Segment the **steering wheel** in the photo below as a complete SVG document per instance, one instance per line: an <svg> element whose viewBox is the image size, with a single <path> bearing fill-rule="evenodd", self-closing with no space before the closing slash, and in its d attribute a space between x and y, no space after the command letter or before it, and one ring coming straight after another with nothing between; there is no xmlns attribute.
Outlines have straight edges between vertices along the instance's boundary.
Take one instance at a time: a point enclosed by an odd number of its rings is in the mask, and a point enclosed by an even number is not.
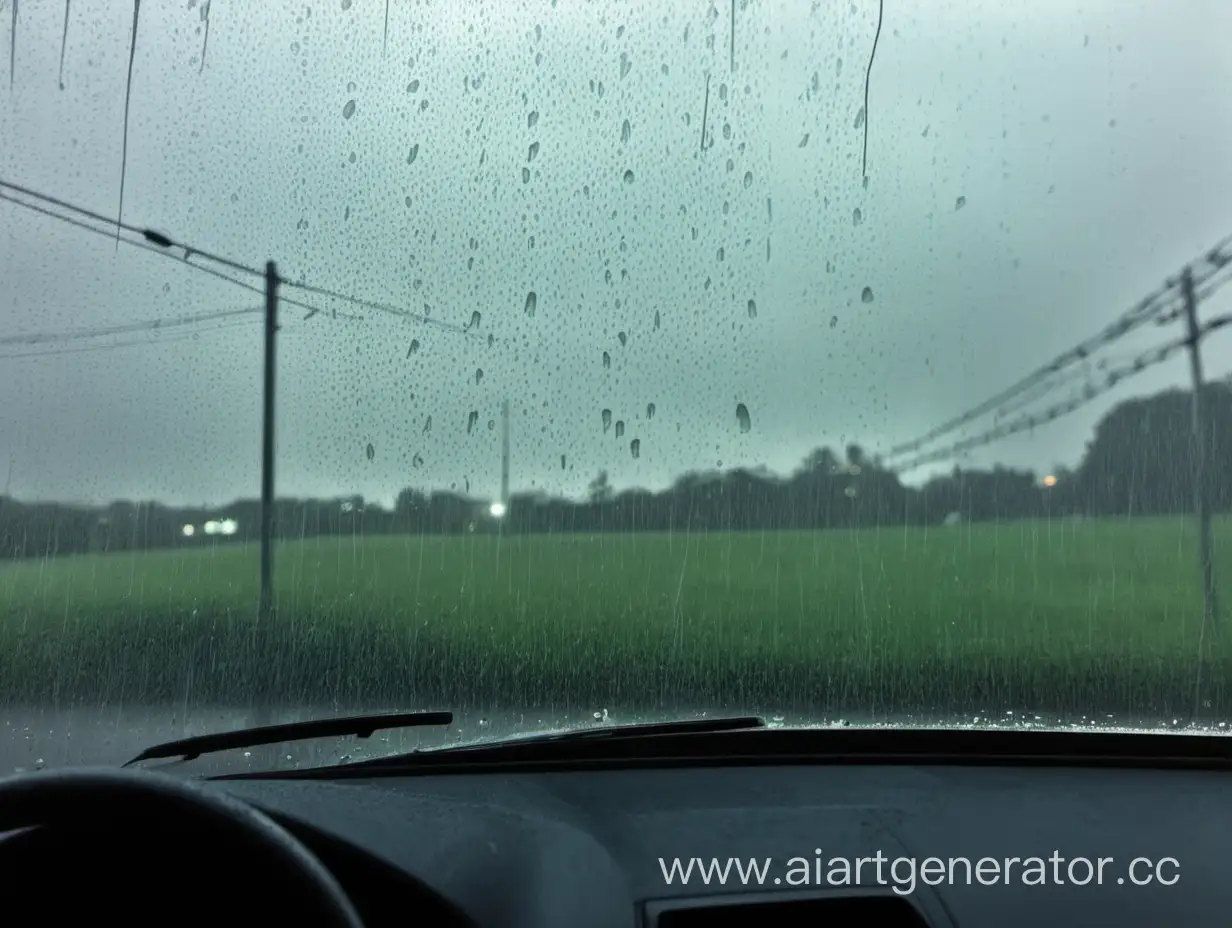
<svg viewBox="0 0 1232 928"><path fill-rule="evenodd" d="M156 822L160 830L190 835L209 832L218 847L243 859L260 860L262 881L312 912L321 928L364 928L360 918L336 879L293 835L260 811L220 791L211 790L200 784L148 771L112 769L74 769L23 774L0 780L0 833L39 826L90 829L113 834L139 829L143 823Z"/></svg>

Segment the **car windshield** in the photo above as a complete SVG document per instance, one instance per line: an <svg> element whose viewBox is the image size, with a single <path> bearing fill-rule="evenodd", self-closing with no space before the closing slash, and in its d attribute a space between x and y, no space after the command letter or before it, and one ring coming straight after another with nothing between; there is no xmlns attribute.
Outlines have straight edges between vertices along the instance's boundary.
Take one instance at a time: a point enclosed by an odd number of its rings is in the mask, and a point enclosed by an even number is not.
<svg viewBox="0 0 1232 928"><path fill-rule="evenodd" d="M6 1L0 21L0 769L123 761L151 742L247 725L365 711L453 710L454 725L404 736L424 746L597 724L750 713L778 725L1221 728L1232 704L1226 606L1232 594L1232 309L1232 164L1230 5L1219 0L840 2L530 0Z"/></svg>

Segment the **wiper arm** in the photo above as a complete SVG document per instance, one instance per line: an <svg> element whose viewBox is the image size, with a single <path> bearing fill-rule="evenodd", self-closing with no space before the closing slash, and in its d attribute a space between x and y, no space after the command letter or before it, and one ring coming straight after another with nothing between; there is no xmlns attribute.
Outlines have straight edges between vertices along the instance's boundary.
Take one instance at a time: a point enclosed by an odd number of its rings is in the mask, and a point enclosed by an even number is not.
<svg viewBox="0 0 1232 928"><path fill-rule="evenodd" d="M329 769L359 770L401 766L416 762L432 764L438 761L496 760L511 754L523 756L523 749L563 743L652 739L765 729L767 725L762 718L754 716L740 716L675 720L664 722L607 725L473 743L373 758Z"/></svg>
<svg viewBox="0 0 1232 928"><path fill-rule="evenodd" d="M747 730L766 727L765 720L755 716L686 719L663 722L621 724L546 733L513 740L517 743L536 743L546 741L568 741L588 739L616 739ZM448 750L466 750L468 746L459 746Z"/></svg>
<svg viewBox="0 0 1232 928"><path fill-rule="evenodd" d="M235 730L170 741L147 748L123 766L128 766L151 759L179 758L187 762L207 753L319 738L350 736L369 738L375 731L402 728L451 725L454 715L447 711L392 714L378 714L305 721Z"/></svg>

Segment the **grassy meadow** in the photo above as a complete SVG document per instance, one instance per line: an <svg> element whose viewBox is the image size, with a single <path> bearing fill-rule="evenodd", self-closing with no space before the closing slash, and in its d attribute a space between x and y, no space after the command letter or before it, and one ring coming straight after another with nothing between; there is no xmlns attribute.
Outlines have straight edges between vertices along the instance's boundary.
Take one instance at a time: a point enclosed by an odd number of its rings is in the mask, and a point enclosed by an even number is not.
<svg viewBox="0 0 1232 928"><path fill-rule="evenodd" d="M750 533L329 538L280 543L275 550L276 613L266 625L256 623L258 552L255 545L58 557L0 565L0 700L9 704L190 702L247 705L254 700L313 705L437 705L457 708L675 706L849 714L1058 712L1185 714L1192 710L1202 610L1193 519L1041 521L930 528ZM1204 666L1206 714L1227 717L1232 650L1223 636ZM1217 520L1215 547L1224 605L1232 598L1232 521Z"/></svg>

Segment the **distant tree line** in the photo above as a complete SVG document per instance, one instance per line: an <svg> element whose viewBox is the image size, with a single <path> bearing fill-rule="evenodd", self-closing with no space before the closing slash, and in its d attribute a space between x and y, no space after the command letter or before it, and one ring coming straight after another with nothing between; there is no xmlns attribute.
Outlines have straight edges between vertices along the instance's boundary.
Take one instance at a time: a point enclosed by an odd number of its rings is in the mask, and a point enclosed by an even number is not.
<svg viewBox="0 0 1232 928"><path fill-rule="evenodd" d="M1194 504L1194 447L1190 392L1173 390L1120 403L1099 422L1076 470L1055 469L1050 487L1034 472L997 466L990 470L955 470L918 488L904 486L896 474L852 444L840 455L825 447L811 452L793 474L782 478L760 469L686 473L664 491L613 490L605 472L595 478L584 501L537 494L515 494L502 518L491 517L486 502L453 492L401 490L392 511L356 496L328 499L277 499L274 516L276 537L283 539L323 536L416 534L760 530L842 528L1079 516L1146 516L1191 512ZM173 547L187 548L257 540L260 522L260 502L246 499L216 508L171 507L155 502L116 501L101 507L18 501L0 495L0 559L34 558L67 554ZM1204 389L1208 427L1204 438L1210 497L1216 513L1232 510L1232 386L1219 382ZM227 520L234 523L225 535L218 527Z"/></svg>

